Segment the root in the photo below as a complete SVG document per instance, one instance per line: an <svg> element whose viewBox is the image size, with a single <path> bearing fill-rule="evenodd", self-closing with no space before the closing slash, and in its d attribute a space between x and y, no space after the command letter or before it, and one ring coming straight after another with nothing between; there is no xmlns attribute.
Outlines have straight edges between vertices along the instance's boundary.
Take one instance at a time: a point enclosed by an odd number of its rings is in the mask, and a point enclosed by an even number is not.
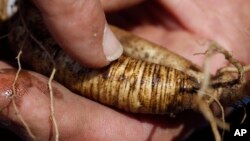
<svg viewBox="0 0 250 141"><path fill-rule="evenodd" d="M59 131L54 112L55 111L54 108L54 98L52 86L52 83L51 83L53 79L56 72L55 66L56 66L54 61L50 54L48 52L45 48L39 41L40 40L37 40L29 31L29 35L32 40L36 42L39 47L44 50L44 51L48 56L53 65L54 66L48 81L48 84L50 96L50 112L51 118L55 132L55 141L58 141L59 139ZM24 26L27 31L29 30Z"/></svg>
<svg viewBox="0 0 250 141"><path fill-rule="evenodd" d="M209 48L206 52L206 57L205 59L203 69L204 67L203 77L202 84L201 82L201 87L195 100L197 103L199 109L204 116L209 122L216 141L220 141L222 140L221 136L217 127L219 127L223 129L222 136L224 135L224 130L229 130L229 125L225 123L225 117L224 110L218 99L210 94L206 94L209 93L210 76L209 69L209 63L211 55L212 55L216 52L222 53L229 62L234 66L237 71L240 82L243 82L244 78L244 72L250 68L246 67L243 67L238 61L234 59L230 53L216 43L212 42ZM207 102L204 98L205 94L206 95L213 99L219 106L221 110L222 115L222 119L220 120L216 118L213 114L212 110L209 107L209 103L211 102Z"/></svg>
<svg viewBox="0 0 250 141"><path fill-rule="evenodd" d="M217 126L216 120L210 108L209 107L209 106L205 101L201 99L202 98L198 96L194 98L196 99L195 100L198 105L199 108L203 115L209 122L213 133L215 138L215 141L221 141L221 137L218 129Z"/></svg>
<svg viewBox="0 0 250 141"><path fill-rule="evenodd" d="M217 98L211 95L205 94L208 96L212 98L216 103L216 105L217 103L221 111L221 120L216 119L216 122L219 128L220 127L222 129L229 130L230 127L228 126L230 125L225 122L225 114L223 106L221 104Z"/></svg>
<svg viewBox="0 0 250 141"><path fill-rule="evenodd" d="M201 82L201 87L196 98L195 99L198 105L198 107L201 112L204 116L209 122L216 141L220 141L222 140L221 136L217 127L219 127L223 129L222 136L223 138L224 132L225 130L229 130L229 125L225 123L225 119L224 110L218 99L210 94L208 94L209 92L210 77L209 68L209 60L212 54L216 52L221 53L225 56L225 59L229 61L235 67L227 67L222 69L218 71L219 73L230 72L234 72L238 73L238 79L240 83L244 83L244 73L248 71L250 71L250 66L244 66L244 67L235 59L232 56L229 52L215 42L212 42L209 48L206 52L206 57L205 59L203 69L204 67L203 77L202 84ZM213 99L212 101L214 101L218 104L221 110L222 115L222 119L220 120L216 118L213 114L212 110L209 107L209 103L211 103L211 101L210 102L204 100L204 95L208 96ZM243 121L245 118L246 113L243 118Z"/></svg>
<svg viewBox="0 0 250 141"><path fill-rule="evenodd" d="M57 122L55 118L54 105L54 98L52 86L52 81L56 72L56 70L54 67L53 69L49 79L48 84L50 95L50 107L51 115L51 119L53 123L55 132L55 141L59 141L59 132Z"/></svg>
<svg viewBox="0 0 250 141"><path fill-rule="evenodd" d="M209 94L210 76L209 68L210 60L211 55L216 52L222 53L229 62L235 66L235 68L234 68L238 74L238 79L239 79L241 83L244 77L244 72L246 71L250 71L250 66L244 67L236 60L234 59L230 53L221 47L216 43L212 42L210 46L210 47L206 53L206 57L205 59L203 68L204 68L203 76L200 91L199 89L198 94L194 99L197 104L198 107L201 112L208 121L210 123L213 134L216 141L221 141L221 136L218 127L229 130L229 125L225 123L225 115L224 110L218 99L211 94ZM50 97L50 114L53 125L53 130L55 134L55 141L59 141L59 131L57 123L55 116L55 111L54 107L55 107L53 90L52 87L52 81L56 72L55 63L53 59L49 54L45 48L32 34L27 27L21 13L22 9L20 9L20 18L24 28L26 32L28 32L30 39L37 43L38 46L45 51L53 64L54 67L48 81L48 85ZM205 97L206 96L208 96L214 100L219 106L221 110L222 115L222 119L220 120L215 117L212 111L209 106L210 102L209 103ZM23 123L27 129L28 133L30 130L24 120ZM15 89L15 85L16 79L13 85L13 92ZM12 101L14 106L16 101ZM29 134L30 134L32 138L32 135L31 131ZM22 119L22 117L19 118ZM20 54L19 57L20 59ZM19 63L20 65L20 60ZM17 74L18 75L19 71Z"/></svg>
<svg viewBox="0 0 250 141"><path fill-rule="evenodd" d="M31 39L33 39L39 46L40 47L46 52L52 62L54 67L48 81L48 84L50 96L50 114L53 125L55 132L55 141L58 141L59 139L59 131L55 116L54 103L54 98L52 86L52 83L51 83L53 79L56 72L55 66L56 66L54 61L45 48L30 32L29 36L30 34Z"/></svg>
<svg viewBox="0 0 250 141"><path fill-rule="evenodd" d="M206 55L203 68L204 68L203 74L203 78L201 87L198 94L199 97L203 97L206 93L207 88L208 89L210 81L210 74L209 70L210 66L209 67L210 61L209 63L210 59L210 58L215 49L215 47L214 46L210 46L208 50L207 50L205 54L206 54Z"/></svg>
<svg viewBox="0 0 250 141"><path fill-rule="evenodd" d="M20 4L21 1L20 0L18 4L20 13L19 15L22 26L23 25L25 32L27 32L29 37L38 44L40 48L44 50L46 52L50 59L53 64L54 68L53 68L52 72L48 81L48 85L50 96L50 117L52 121L55 133L55 141L58 141L59 139L59 131L55 116L54 103L54 98L52 86L52 81L56 72L55 66L56 66L54 61L52 57L49 54L45 48L33 35L28 29L24 19L23 18L21 10L22 11ZM25 122L23 122L24 126L26 127L29 134L32 138L32 139L36 139L33 137L35 137L30 130ZM20 56L19 54L18 61L19 68L21 68L20 60ZM22 119L22 117L19 118Z"/></svg>
<svg viewBox="0 0 250 141"><path fill-rule="evenodd" d="M244 114L240 123L241 124L243 124L245 121L247 117L247 112L245 107L243 107L244 113Z"/></svg>
<svg viewBox="0 0 250 141"><path fill-rule="evenodd" d="M16 84L19 74L21 70L20 55L21 57L22 51L23 50L20 50L16 58L17 60L18 65L18 69L13 83L12 86L13 95L11 101L15 110L17 116L20 120L21 122L24 126L24 127L28 133L28 135L32 138L30 139L35 140L36 138L34 134L32 132L26 121L25 121L18 108L17 107L15 100L16 95L17 97L16 90Z"/></svg>
<svg viewBox="0 0 250 141"><path fill-rule="evenodd" d="M230 126L229 124L225 122L225 114L223 106L221 104L217 98L211 95L206 95L212 98L218 105L221 111L221 120L220 120L216 118L215 117L215 121L218 127L220 127L222 129L222 133L221 135L222 139L220 140L223 140L225 132L225 130L229 131L230 130Z"/></svg>
<svg viewBox="0 0 250 141"><path fill-rule="evenodd" d="M214 116L212 111L209 107L208 103L204 100L203 99L204 95L206 94L206 90L207 90L209 86L210 80L209 64L210 58L212 54L215 50L215 46L210 46L206 53L206 57L204 63L204 67L203 65L204 70L203 75L204 77L202 81L201 87L198 93L197 97L195 97L195 101L197 104L199 109L203 115L209 122L216 141L221 141L221 137L219 131L217 127L219 125L216 122L215 116Z"/></svg>
<svg viewBox="0 0 250 141"><path fill-rule="evenodd" d="M238 71L238 80L239 78L240 82L243 82L244 78L244 69L240 62L233 58L231 54L226 50L215 42L213 42L212 41L211 46L216 49L216 52L222 53L225 57L225 59L229 61L231 64L235 66L235 67Z"/></svg>
<svg viewBox="0 0 250 141"><path fill-rule="evenodd" d="M239 70L237 68L230 66L229 67L225 67L219 70L219 73L232 72L237 73ZM243 71L244 73L249 72L250 72L250 65L246 65L248 66L243 66Z"/></svg>
<svg viewBox="0 0 250 141"><path fill-rule="evenodd" d="M240 124L243 124L245 121L247 117L247 107L246 109L247 104L242 100L240 101L242 105L241 104L241 108L243 108L243 113L244 111L243 115L242 120L241 118Z"/></svg>

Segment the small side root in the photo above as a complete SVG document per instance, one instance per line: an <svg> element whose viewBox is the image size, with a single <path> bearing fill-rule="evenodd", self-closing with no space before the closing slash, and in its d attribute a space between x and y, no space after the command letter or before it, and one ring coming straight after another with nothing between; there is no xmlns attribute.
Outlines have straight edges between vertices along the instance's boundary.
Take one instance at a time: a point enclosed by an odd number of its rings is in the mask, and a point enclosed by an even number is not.
<svg viewBox="0 0 250 141"><path fill-rule="evenodd" d="M240 124L243 124L245 121L247 117L247 110L245 106L246 106L244 103L244 106L242 106L244 113L242 118L240 122Z"/></svg>
<svg viewBox="0 0 250 141"><path fill-rule="evenodd" d="M221 104L217 98L211 95L205 94L208 96L212 98L214 102L215 100L216 104L218 104L219 107L221 111L221 120L217 119L215 119L218 126L219 127L222 129L229 130L230 127L229 124L228 125L225 121L225 114L223 106Z"/></svg>
<svg viewBox="0 0 250 141"><path fill-rule="evenodd" d="M52 57L51 56L40 41L35 38L37 37L33 36L33 35L27 27L27 26L23 17L22 13L22 9L20 5L21 3L17 3L20 4L18 5L20 13L19 15L21 22L21 23L23 26L25 30L25 32L27 32L29 37L43 50L45 51L45 52L48 56L54 67L48 81L48 85L50 96L50 117L52 121L55 133L55 141L59 141L59 131L57 123L55 116L54 101L54 96L52 86L52 81L56 72L55 65L56 67L56 64Z"/></svg>
<svg viewBox="0 0 250 141"><path fill-rule="evenodd" d="M218 124L217 123L215 117L212 112L210 108L209 107L209 106L205 101L201 99L202 98L198 96L194 98L196 99L195 100L198 105L199 108L203 115L209 122L213 133L215 138L215 141L221 141L221 136L217 127Z"/></svg>
<svg viewBox="0 0 250 141"><path fill-rule="evenodd" d="M55 132L55 141L59 141L59 132L57 122L55 117L54 104L54 98L52 86L52 81L56 72L56 70L54 67L53 69L49 79L48 84L50 95L50 103L51 119L52 120L54 127L53 125Z"/></svg>
<svg viewBox="0 0 250 141"><path fill-rule="evenodd" d="M240 123L241 124L243 124L245 121L247 117L247 114L246 107L243 107L244 113L244 114Z"/></svg>
<svg viewBox="0 0 250 141"><path fill-rule="evenodd" d="M20 50L16 58L17 60L18 65L18 69L13 83L12 86L13 95L11 101L12 103L17 116L24 126L24 127L28 133L29 137L30 136L32 140L35 140L36 138L35 136L32 132L26 121L25 121L18 108L17 107L15 100L16 95L17 97L16 90L16 83L21 70L20 55L21 57L22 51L23 50Z"/></svg>
<svg viewBox="0 0 250 141"><path fill-rule="evenodd" d="M238 75L238 79L242 82L244 74L244 69L242 65L236 60L234 59L230 53L223 48L218 45L217 43L213 42L210 45L209 49L206 51L206 55L203 68L204 68L203 75L202 84L201 82L201 87L195 100L199 109L204 116L209 122L216 141L221 141L222 139L218 127L222 128L223 130L222 137L224 134L224 130L229 130L229 125L225 123L225 119L224 110L222 106L217 98L212 96L209 91L210 77L211 77L210 74L209 70L210 66L209 65L210 57L216 52L222 53L229 62L234 65L237 69ZM210 102L209 102L204 99L204 96L208 96L214 100L219 106L221 110L222 116L222 120L220 120L214 116L213 112L212 111L209 106Z"/></svg>
<svg viewBox="0 0 250 141"><path fill-rule="evenodd" d="M237 73L239 70L236 68L232 66L228 66L230 67L225 67L219 70L219 73L232 72ZM243 66L243 71L244 73L249 72L250 72L250 65L246 65L248 66Z"/></svg>
<svg viewBox="0 0 250 141"><path fill-rule="evenodd" d="M225 56L226 60L228 60L231 64L235 66L235 67L238 71L237 70L238 74L238 78L240 81L241 83L244 79L243 80L244 76L244 72L245 72L243 67L242 65L238 60L234 59L232 55L226 50L218 44L216 42L212 42L211 45L211 47L215 48L215 51L221 53Z"/></svg>

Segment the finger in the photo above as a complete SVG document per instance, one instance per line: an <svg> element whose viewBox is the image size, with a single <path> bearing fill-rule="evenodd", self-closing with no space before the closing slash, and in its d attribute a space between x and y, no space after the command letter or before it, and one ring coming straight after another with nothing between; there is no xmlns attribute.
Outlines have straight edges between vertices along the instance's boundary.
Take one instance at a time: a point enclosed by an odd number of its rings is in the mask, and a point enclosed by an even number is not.
<svg viewBox="0 0 250 141"><path fill-rule="evenodd" d="M118 0L101 0L102 5L105 11L108 12L115 11L131 7L140 3L146 0L135 0L131 1L131 0L130 1Z"/></svg>
<svg viewBox="0 0 250 141"><path fill-rule="evenodd" d="M160 28L153 26L149 26L142 28L137 28L139 29L134 28L133 32L139 36L153 42L158 44L179 55L189 60L193 63L201 67L202 68L204 61L206 57L204 53L206 52L209 46L209 40L206 39L191 33L184 31L177 31L165 32ZM213 64L212 64L210 68L209 68L211 73L215 74L218 68L220 68L228 64L227 60L225 60L223 55L222 54L218 54L213 56L210 60L210 62L217 62Z"/></svg>
<svg viewBox="0 0 250 141"><path fill-rule="evenodd" d="M182 56L196 64L202 67L205 57L204 53L205 53L209 46L212 38L201 34L196 33L187 28L185 24L191 23L186 19L185 23L180 23L178 17L174 17L169 11L166 6L169 1L161 1L162 3L165 2L165 8L157 2L145 2L142 6L127 10L126 12L122 11L120 15L124 15L125 18L121 18L117 16L111 20L117 24L130 30L141 37L165 47L174 52ZM211 73L216 73L217 70L229 64L228 62L222 54L215 54L210 60L209 58L210 62L217 62L211 65ZM238 56L242 53L234 53L238 51L231 52L236 59L247 63L245 54L248 54L245 46L240 46L244 52L242 56ZM235 50L240 48L236 45L232 47L230 43L230 47L226 46L231 50ZM191 14L192 20L199 19L198 17ZM201 28L208 29L203 26L196 24L197 28ZM177 16L183 16L191 12L187 12L182 14ZM215 34L214 39L217 39L219 33ZM179 12L183 12L180 7ZM207 20L206 18L201 21ZM202 12L198 12L199 15ZM122 20L122 23L118 22ZM178 4L182 5L183 3Z"/></svg>
<svg viewBox="0 0 250 141"><path fill-rule="evenodd" d="M123 24L119 22L121 18L117 16L111 19L116 24L126 28L135 34L143 38L160 45L167 48L169 50L182 56L196 64L202 67L206 55L201 55L203 53L205 53L208 48L209 44L209 40L206 38L188 31L179 23L175 17L166 11L162 6L155 2L154 3L150 2L146 2L143 6L139 6L135 8L125 11L120 12L121 15L126 15L123 19ZM213 62L217 62L211 66L211 73L215 73L217 69L222 67L222 66L227 64L227 62L224 58L224 56L219 54L220 55L213 56L213 59L209 59ZM200 55L194 55L199 53Z"/></svg>
<svg viewBox="0 0 250 141"><path fill-rule="evenodd" d="M81 97L72 93L54 81L53 85L55 105L55 117L57 121L60 135L60 140L71 141L85 140L92 141L100 140L117 141L117 140L144 141L149 138L153 141L155 140L160 141L162 140L167 141L177 137L181 132L183 133L179 138L183 137L191 127L194 128L194 124L201 123L196 121L196 123L185 124L185 128L184 129L183 124L190 120L191 116L185 116L185 118L173 119L168 118L165 116L153 116L131 115L122 113L111 109ZM22 71L19 76L18 80L16 84L17 88L17 96L14 97L20 113L35 136L37 141L41 140L42 141L51 140L55 134L52 130L52 124L50 118L50 109L49 94L47 88L47 78L35 73ZM8 69L1 69L0 78L0 105L1 109L0 120L3 122L8 123L8 127L22 135L27 135L24 129L19 127L23 125L18 117L9 97L6 92L10 92L14 77L15 77L16 71Z"/></svg>
<svg viewBox="0 0 250 141"><path fill-rule="evenodd" d="M79 1L71 0L34 0L35 4L37 5L41 12L45 22L50 31L53 36L57 41L71 56L77 60L82 64L91 67L101 67L106 65L110 62L118 58L122 53L122 49L121 45L114 35L111 31L106 23L104 12L102 8L101 4L99 0L83 0Z"/></svg>
<svg viewBox="0 0 250 141"><path fill-rule="evenodd" d="M187 29L191 32L217 42L225 48L232 53L235 58L247 64L249 63L248 58L249 54L248 53L248 47L250 43L249 36L249 31L246 27L250 24L250 19L248 15L249 11L250 3L249 1L245 0L239 2L233 1L220 1L216 2L206 1L184 1L186 2L173 1L159 0L165 7L171 11L182 24ZM240 53L236 53L240 49Z"/></svg>

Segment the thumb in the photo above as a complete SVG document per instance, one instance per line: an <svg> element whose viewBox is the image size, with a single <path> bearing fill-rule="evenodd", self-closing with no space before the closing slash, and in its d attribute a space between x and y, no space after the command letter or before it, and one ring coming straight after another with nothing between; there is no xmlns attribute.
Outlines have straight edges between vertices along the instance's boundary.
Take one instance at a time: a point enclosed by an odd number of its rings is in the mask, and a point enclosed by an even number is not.
<svg viewBox="0 0 250 141"><path fill-rule="evenodd" d="M107 65L111 61L115 60L121 55L123 50L121 45L109 28L106 21L104 12L102 8L101 4L99 0L82 0L78 1L72 0L35 0L34 2L41 12L45 22L48 28L52 35L62 48L67 51L69 55L83 65L90 67L101 67Z"/></svg>

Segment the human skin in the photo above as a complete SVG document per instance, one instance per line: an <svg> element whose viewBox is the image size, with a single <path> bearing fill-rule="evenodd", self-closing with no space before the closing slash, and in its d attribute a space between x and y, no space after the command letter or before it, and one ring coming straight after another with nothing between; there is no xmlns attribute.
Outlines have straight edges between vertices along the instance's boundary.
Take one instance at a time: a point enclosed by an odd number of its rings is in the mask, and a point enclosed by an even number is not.
<svg viewBox="0 0 250 141"><path fill-rule="evenodd" d="M152 2L146 2L131 9L119 12L116 12L116 17L111 14L108 16L111 22L120 26L140 36L163 46L185 57L201 67L205 57L201 55L192 55L195 53L202 53L207 49L208 41L212 40L216 41L232 53L235 58L245 64L249 64L250 56L250 40L248 36L248 25L250 25L250 19L248 15L250 8L250 2L246 0L238 1L221 0L221 1L210 0L198 1L175 1L160 0ZM60 136L60 140L70 141L85 140L91 141L106 140L110 141L115 140L145 141L148 140L166 141L175 139L180 140L191 130L202 124L199 115L192 113L184 113L172 119L167 116L129 114L109 108L74 94L59 84L54 82L54 87L58 90L59 96L55 98L55 104L56 118L59 126ZM47 78L38 74L30 71L28 74L21 74L19 78L19 87L25 89L23 95L17 98L19 110L38 140L44 141L49 140L51 128L51 124L49 118L49 98L48 93L44 94L40 87L46 86L47 82ZM5 71L0 74L0 107L4 107L9 104L10 98L5 96L6 89L11 87L15 73L11 73L11 71ZM16 115L12 105L7 108L4 108L1 112L0 118L2 122L11 123L9 127L16 131L17 127L19 135L24 134L25 130L19 130L21 124ZM215 56L210 62L216 62L211 67L211 72L215 72L219 68L227 63L222 56ZM104 2L107 11L117 10L116 6L108 6L108 2ZM0 69L13 67L1 60ZM27 80L31 82L32 86L28 87L20 80ZM79 32L76 26L73 32ZM121 16L123 20L116 21ZM69 39L74 43L74 38ZM127 7L126 5L118 7Z"/></svg>

